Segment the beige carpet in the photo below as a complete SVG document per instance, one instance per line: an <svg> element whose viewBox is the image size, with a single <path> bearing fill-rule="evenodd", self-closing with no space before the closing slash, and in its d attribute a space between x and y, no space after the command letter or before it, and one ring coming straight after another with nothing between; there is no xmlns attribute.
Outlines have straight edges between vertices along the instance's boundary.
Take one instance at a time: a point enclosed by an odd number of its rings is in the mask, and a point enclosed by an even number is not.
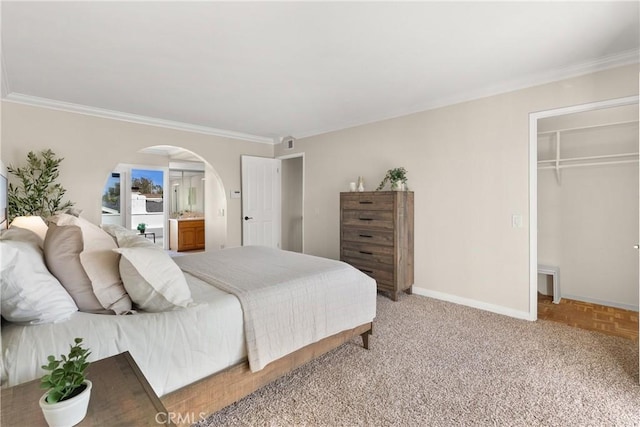
<svg viewBox="0 0 640 427"><path fill-rule="evenodd" d="M638 344L625 339L577 329L548 321L528 322L423 297L403 295L398 303L379 295L377 317L369 351L362 349L360 339L348 343L210 417L198 426L250 425L387 426L640 426L640 387L638 383Z"/></svg>

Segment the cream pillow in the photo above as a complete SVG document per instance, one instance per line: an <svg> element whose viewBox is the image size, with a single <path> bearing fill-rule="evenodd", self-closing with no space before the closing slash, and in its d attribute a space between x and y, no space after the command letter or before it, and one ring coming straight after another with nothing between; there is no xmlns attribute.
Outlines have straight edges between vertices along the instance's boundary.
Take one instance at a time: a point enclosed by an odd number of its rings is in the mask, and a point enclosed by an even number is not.
<svg viewBox="0 0 640 427"><path fill-rule="evenodd" d="M137 235L137 233L133 230L128 229L118 224L103 224L99 227L106 232L117 242L117 238L122 235Z"/></svg>
<svg viewBox="0 0 640 427"><path fill-rule="evenodd" d="M80 311L103 314L113 314L113 311L104 308L94 293L91 281L87 275L80 261L80 255L84 248L83 237L80 227L73 225L60 226L50 223L44 242L44 253L46 264L49 270L60 282L74 300Z"/></svg>
<svg viewBox="0 0 640 427"><path fill-rule="evenodd" d="M36 324L56 322L65 320L78 310L73 300L54 276L46 268L41 251L38 246L27 242L4 239L0 243L0 309L3 317L8 321L26 324Z"/></svg>
<svg viewBox="0 0 640 427"><path fill-rule="evenodd" d="M80 254L80 262L90 280L95 295L103 308L111 310L117 314L124 314L130 312L132 305L131 300L127 294L120 278L119 269L119 255L113 251L117 246L111 236L97 226L81 218L66 214L57 214L49 218L49 222L61 226L67 226L72 225L77 226L82 230L83 250Z"/></svg>
<svg viewBox="0 0 640 427"><path fill-rule="evenodd" d="M150 248L162 251L161 247L156 245L146 238L137 234L118 234L117 237L117 241L118 247L123 248L143 247Z"/></svg>
<svg viewBox="0 0 640 427"><path fill-rule="evenodd" d="M154 247L133 247L129 248L119 248L114 250L122 255L120 261L120 273L125 287L129 295L138 308L148 312L160 312L188 306L192 304L191 294L185 278L181 270L165 252Z"/></svg>

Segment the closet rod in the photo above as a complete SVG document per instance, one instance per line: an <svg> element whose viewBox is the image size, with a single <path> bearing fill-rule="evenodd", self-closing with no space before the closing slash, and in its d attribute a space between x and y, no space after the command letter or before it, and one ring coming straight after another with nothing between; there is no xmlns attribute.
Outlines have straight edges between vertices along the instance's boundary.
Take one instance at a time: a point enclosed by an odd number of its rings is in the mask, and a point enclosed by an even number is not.
<svg viewBox="0 0 640 427"><path fill-rule="evenodd" d="M638 123L638 120L627 120L629 121L624 121L608 123L579 127L567 128L555 130L550 131L538 132L538 135L550 134L558 132L574 131L579 130L596 128L603 127L619 125L635 123Z"/></svg>
<svg viewBox="0 0 640 427"><path fill-rule="evenodd" d="M539 166L537 170L558 169L571 168L575 167L590 166L607 165L622 164L633 163L637 163L640 161L637 159L633 159L629 160L611 161L601 162L581 163L577 164L561 165L557 167L555 166Z"/></svg>
<svg viewBox="0 0 640 427"><path fill-rule="evenodd" d="M539 160L538 164L545 163L554 163L558 160L560 162L578 161L599 159L618 158L622 157L639 156L640 153L637 152L633 153L626 153L607 155L590 156L570 158L560 159Z"/></svg>

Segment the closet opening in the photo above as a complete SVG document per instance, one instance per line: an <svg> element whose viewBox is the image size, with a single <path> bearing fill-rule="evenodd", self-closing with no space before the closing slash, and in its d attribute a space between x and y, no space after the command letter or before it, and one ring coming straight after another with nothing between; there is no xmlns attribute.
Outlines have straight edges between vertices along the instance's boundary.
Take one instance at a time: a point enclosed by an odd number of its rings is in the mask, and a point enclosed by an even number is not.
<svg viewBox="0 0 640 427"><path fill-rule="evenodd" d="M639 188L638 153L638 96L530 114L530 154L532 159L530 167L530 243L530 307L532 320L544 318L622 336L627 328L637 338L637 314L639 302L638 253L634 246L638 243L640 218L638 203Z"/></svg>

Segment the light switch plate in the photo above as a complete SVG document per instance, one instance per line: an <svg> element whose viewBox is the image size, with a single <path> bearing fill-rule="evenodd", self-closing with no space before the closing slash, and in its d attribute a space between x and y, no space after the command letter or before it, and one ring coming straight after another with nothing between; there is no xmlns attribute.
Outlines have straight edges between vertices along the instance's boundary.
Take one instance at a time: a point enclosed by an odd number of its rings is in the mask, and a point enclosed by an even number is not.
<svg viewBox="0 0 640 427"><path fill-rule="evenodd" d="M513 214L512 217L512 228L522 228L523 226L523 220L522 215L518 214Z"/></svg>

